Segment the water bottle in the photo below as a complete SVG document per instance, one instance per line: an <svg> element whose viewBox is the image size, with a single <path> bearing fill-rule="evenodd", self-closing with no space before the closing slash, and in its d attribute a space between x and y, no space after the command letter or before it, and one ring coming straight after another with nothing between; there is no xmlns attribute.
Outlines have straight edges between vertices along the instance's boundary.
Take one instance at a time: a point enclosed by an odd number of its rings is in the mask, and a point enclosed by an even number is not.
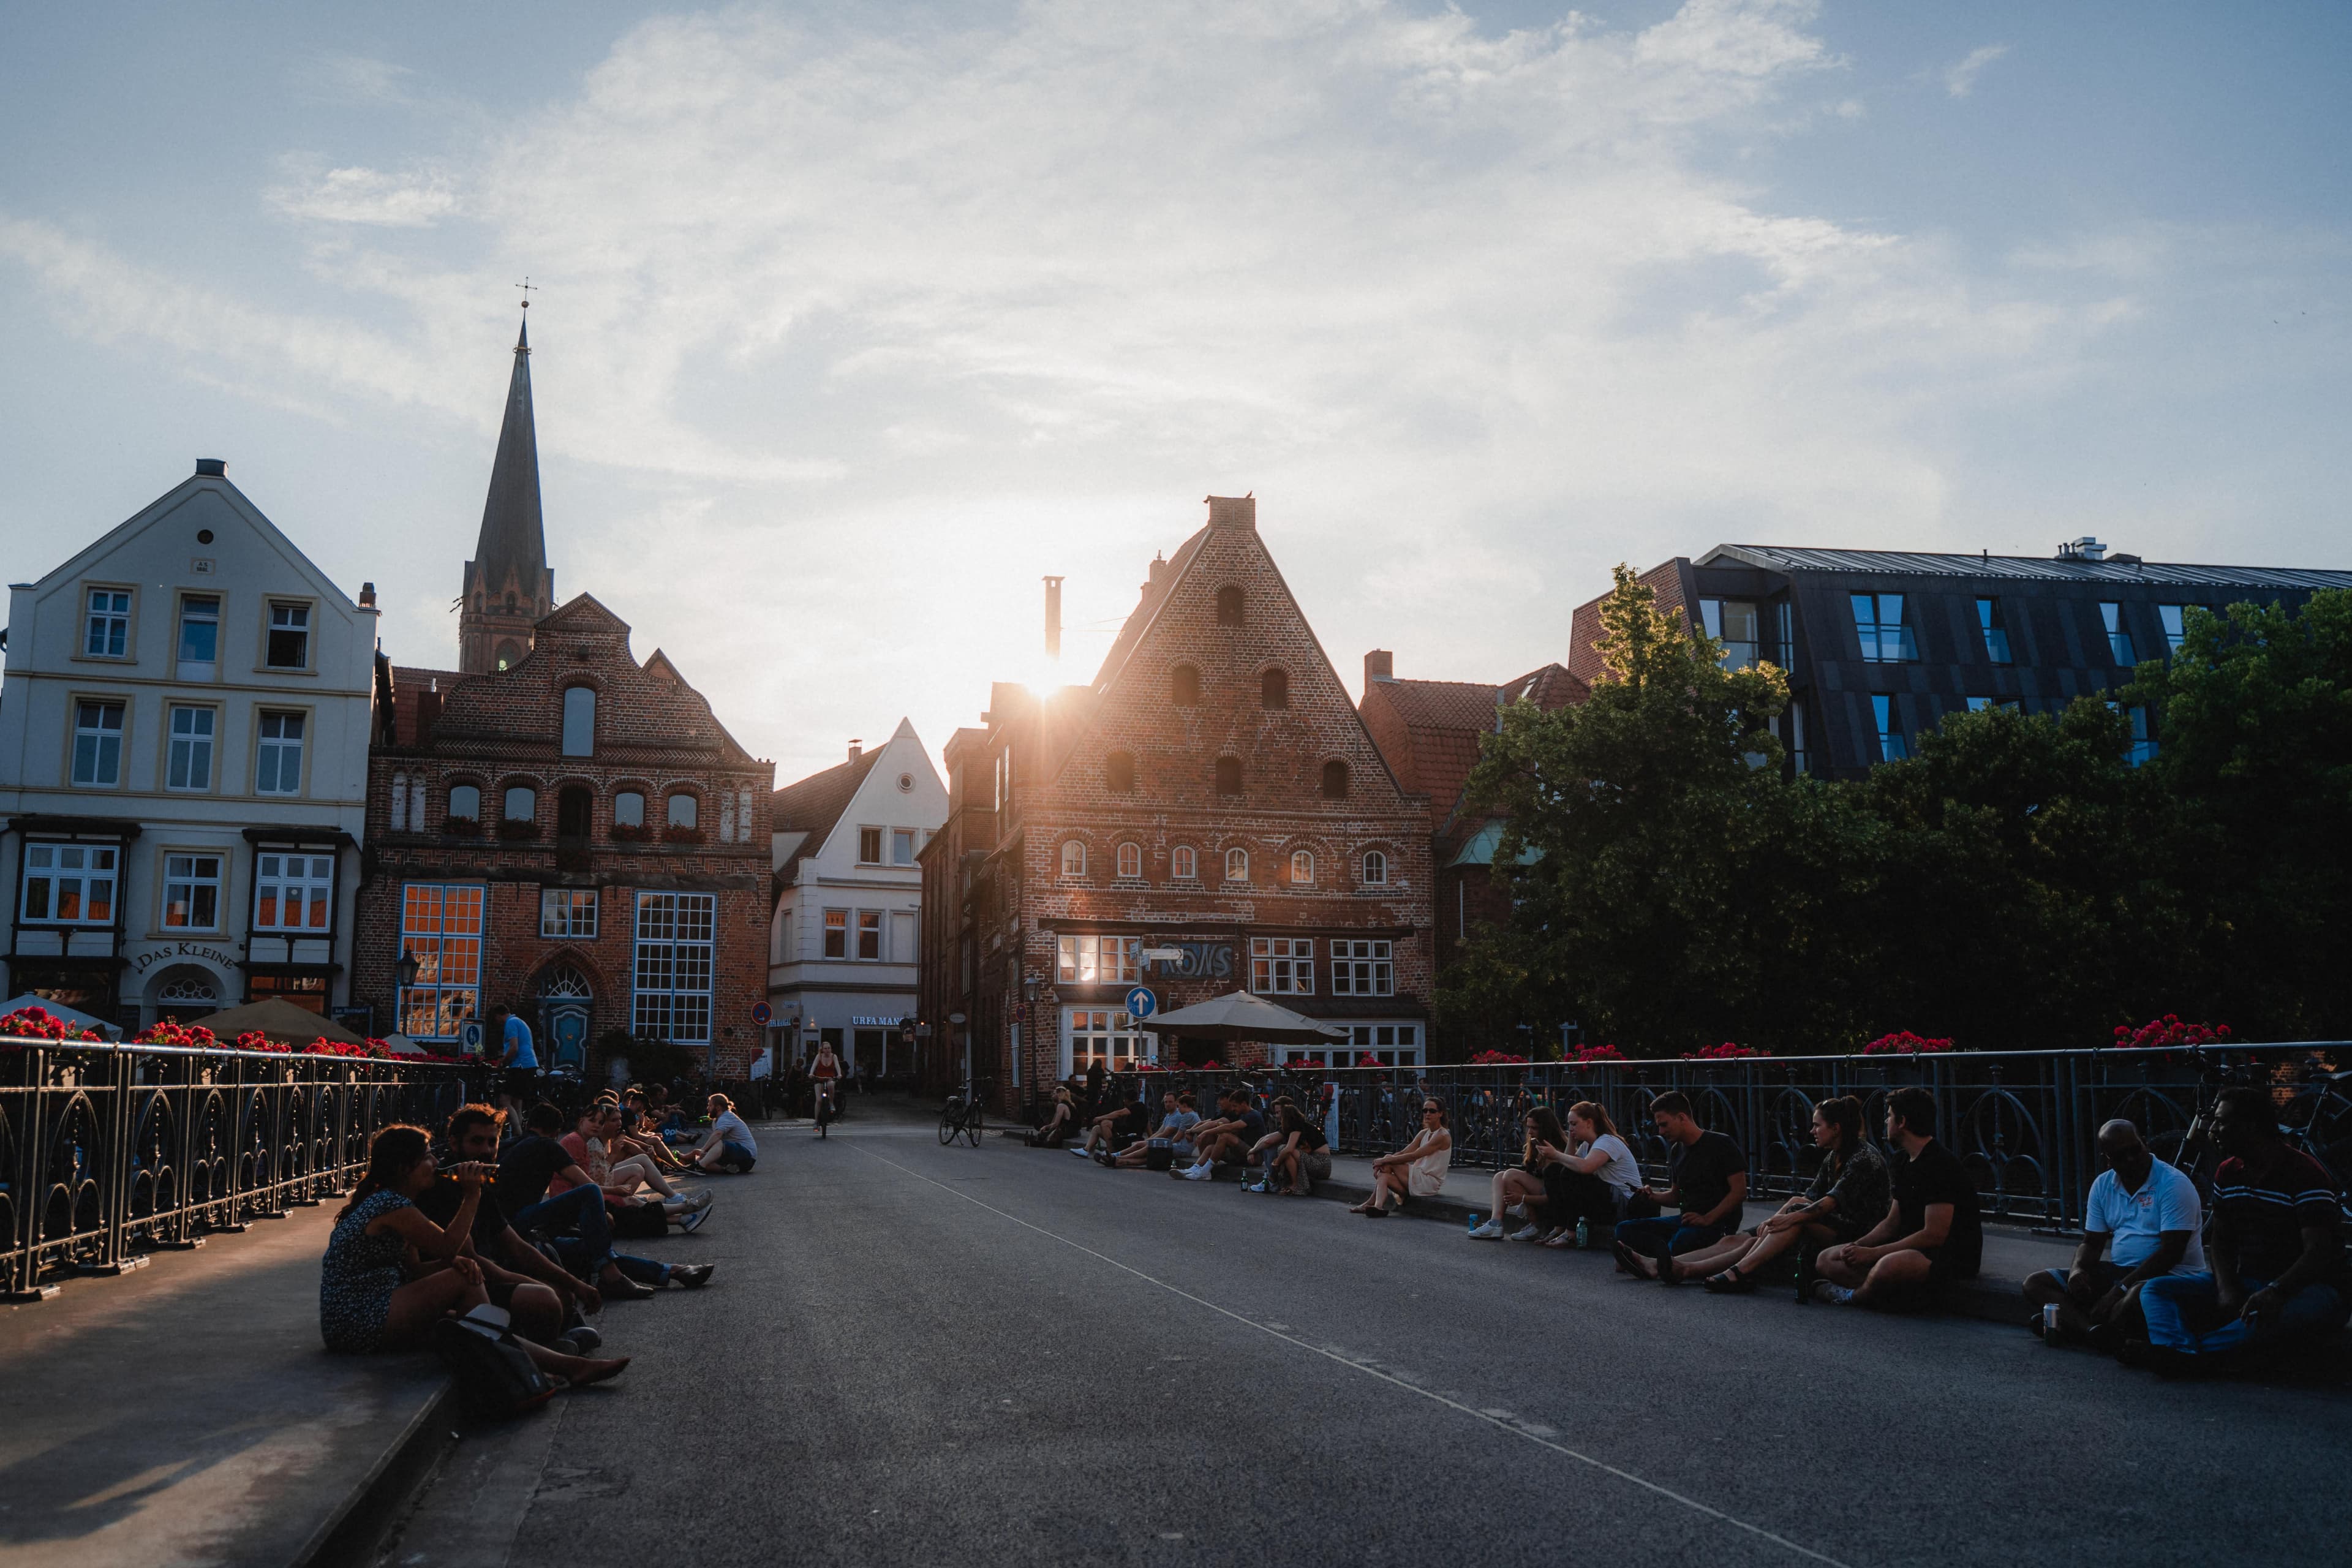
<svg viewBox="0 0 2352 1568"><path fill-rule="evenodd" d="M1588 1218L1580 1215L1578 1220L1575 1232L1576 1245L1579 1249L1586 1249L1590 1244L1590 1230Z"/></svg>

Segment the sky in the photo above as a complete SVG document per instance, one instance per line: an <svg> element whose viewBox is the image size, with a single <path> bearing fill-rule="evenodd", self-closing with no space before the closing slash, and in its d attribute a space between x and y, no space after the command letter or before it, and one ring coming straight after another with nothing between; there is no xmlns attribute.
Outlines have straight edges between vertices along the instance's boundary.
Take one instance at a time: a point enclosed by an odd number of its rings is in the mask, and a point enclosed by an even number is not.
<svg viewBox="0 0 2352 1568"><path fill-rule="evenodd" d="M1148 570L1202 522L1204 494L1256 494L1260 530L1350 689L1368 648L1393 648L1399 676L1497 682L1566 656L1570 615L1610 574L1729 542L2041 553L2085 532L2150 559L2352 568L2345 510L2352 329L2352 8L2332 4L1862 4L1855 0L1650 0L1577 11L1531 1L1208 0L1194 5L821 4L709 9L421 0L407 5L0 5L0 552L11 581L37 578L211 458L347 592L378 584L385 649L403 664L454 664L458 579L476 539L526 277L547 530L559 595L593 592L707 694L731 731L789 783L912 721L935 752L999 680L1088 681ZM1064 659L1043 659L1041 575L1066 577Z"/></svg>

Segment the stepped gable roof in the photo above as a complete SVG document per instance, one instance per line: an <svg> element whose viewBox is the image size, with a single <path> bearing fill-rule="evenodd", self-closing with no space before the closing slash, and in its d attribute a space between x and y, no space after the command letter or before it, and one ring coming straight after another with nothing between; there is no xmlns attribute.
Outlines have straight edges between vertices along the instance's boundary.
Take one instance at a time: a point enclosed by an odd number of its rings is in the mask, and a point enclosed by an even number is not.
<svg viewBox="0 0 2352 1568"><path fill-rule="evenodd" d="M771 830L776 832L801 832L805 836L777 873L784 883L793 880L795 864L820 852L882 752L877 748L775 790L771 796Z"/></svg>
<svg viewBox="0 0 2352 1568"><path fill-rule="evenodd" d="M535 595L546 571L544 533L537 457L526 319L514 351L514 363L474 561L478 583L489 592L499 592L511 580Z"/></svg>

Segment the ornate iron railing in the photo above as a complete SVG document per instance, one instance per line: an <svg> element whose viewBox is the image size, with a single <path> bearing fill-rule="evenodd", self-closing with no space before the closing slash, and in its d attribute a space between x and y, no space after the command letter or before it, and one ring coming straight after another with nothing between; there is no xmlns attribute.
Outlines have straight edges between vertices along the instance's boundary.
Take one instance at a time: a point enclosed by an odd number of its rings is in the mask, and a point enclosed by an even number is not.
<svg viewBox="0 0 2352 1568"><path fill-rule="evenodd" d="M283 1216L349 1187L365 1165L369 1139L380 1127L404 1121L436 1127L467 1098L467 1068L449 1065L333 1057L0 1038L0 1289L10 1300L38 1300L62 1277L120 1273L142 1262L147 1251L197 1247L207 1233L243 1230L252 1221Z"/></svg>
<svg viewBox="0 0 2352 1568"><path fill-rule="evenodd" d="M1421 1099L1433 1095L1447 1106L1456 1166L1492 1170L1519 1163L1526 1110L1541 1102L1562 1115L1577 1100L1599 1102L1654 1177L1664 1178L1666 1151L1649 1117L1650 1100L1671 1089L1687 1095L1702 1125L1731 1135L1747 1154L1752 1193L1777 1194L1801 1190L1819 1163L1809 1130L1815 1103L1843 1094L1861 1100L1874 1137L1883 1130L1885 1097L1899 1087L1920 1086L1937 1097L1939 1139L1959 1154L1977 1180L1987 1214L2038 1225L2078 1229L2090 1182L2103 1167L2094 1148L2097 1128L2113 1117L2131 1119L2161 1153L2175 1150L2200 1106L2219 1085L2225 1060L2235 1076L2269 1084L2284 1122L2314 1151L2336 1150L2336 1168L2352 1166L2352 1087L2333 1078L2338 1062L2352 1063L2352 1042L2298 1042L2231 1047L2224 1050L2101 1050L1538 1064L1525 1066L1263 1069L1239 1074L1183 1071L1149 1073L1153 1088L1193 1089L1205 1113L1218 1088L1238 1077L1318 1107L1342 1155L1367 1156L1398 1149L1418 1130Z"/></svg>

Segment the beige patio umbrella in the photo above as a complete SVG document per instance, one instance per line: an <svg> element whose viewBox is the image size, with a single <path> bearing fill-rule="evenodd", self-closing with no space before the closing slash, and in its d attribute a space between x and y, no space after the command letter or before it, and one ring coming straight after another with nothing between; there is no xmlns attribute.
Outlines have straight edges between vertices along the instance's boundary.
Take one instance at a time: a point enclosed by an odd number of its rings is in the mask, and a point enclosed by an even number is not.
<svg viewBox="0 0 2352 1568"><path fill-rule="evenodd" d="M341 1044L365 1045L365 1038L324 1016L318 1015L277 996L195 1018L190 1021L210 1030L223 1043L232 1043L238 1035L257 1029L270 1041L299 1047L320 1038Z"/></svg>
<svg viewBox="0 0 2352 1568"><path fill-rule="evenodd" d="M1320 1023L1250 993L1238 992L1138 1021L1138 1027L1145 1031L1187 1038L1226 1042L1249 1041L1269 1044L1326 1044L1349 1040L1349 1031Z"/></svg>

